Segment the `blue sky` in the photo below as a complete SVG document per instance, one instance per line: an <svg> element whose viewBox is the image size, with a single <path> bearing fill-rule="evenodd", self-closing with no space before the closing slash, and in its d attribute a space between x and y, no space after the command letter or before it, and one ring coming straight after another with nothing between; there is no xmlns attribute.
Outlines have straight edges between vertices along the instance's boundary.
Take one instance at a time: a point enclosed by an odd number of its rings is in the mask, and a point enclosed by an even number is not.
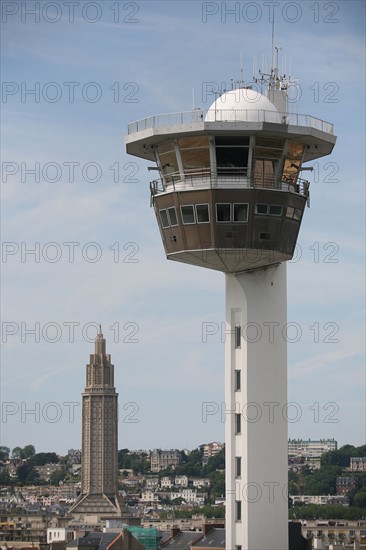
<svg viewBox="0 0 366 550"><path fill-rule="evenodd" d="M126 155L123 141L128 123L153 114L191 109L194 89L195 107L208 108L215 98L204 93L208 83L226 84L239 79L242 56L245 82L252 82L253 62L271 64L271 5L275 11L276 45L280 48L280 66L300 81L301 99L292 105L295 112L310 114L333 123L338 140L332 155L315 163L315 171L307 174L311 183L311 208L306 211L299 237L298 258L288 264L288 320L301 328L299 341L288 344L289 401L297 403L301 411L298 421L289 425L289 437L336 438L339 443L365 443L364 290L364 180L365 118L364 1L334 2L108 2L75 2L73 18L65 2L40 3L2 2L2 297L1 444L11 447L33 443L38 451L66 453L68 448L80 448L81 428L80 395L85 383L85 365L93 349L94 323L101 323L113 361L120 404L119 448L193 448L204 442L224 439L224 424L219 413L202 420L203 403L218 403L218 411L224 399L224 345L219 332L202 342L203 324L224 322L224 275L166 260L149 198L149 173L145 162ZM39 258L24 251L39 247ZM37 335L26 332L36 326Z"/></svg>

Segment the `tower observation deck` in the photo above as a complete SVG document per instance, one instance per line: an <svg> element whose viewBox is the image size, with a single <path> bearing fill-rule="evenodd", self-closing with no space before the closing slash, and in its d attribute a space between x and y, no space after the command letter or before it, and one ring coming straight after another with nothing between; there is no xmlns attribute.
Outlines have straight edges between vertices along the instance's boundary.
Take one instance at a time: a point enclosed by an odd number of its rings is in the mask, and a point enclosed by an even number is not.
<svg viewBox="0 0 366 550"><path fill-rule="evenodd" d="M251 89L241 88L229 92L218 98L207 111L197 109L193 111L152 116L129 125L126 143L128 153L157 163L159 177L151 182L150 191L167 258L229 273L236 273L292 259L303 214L310 197L309 183L301 177L302 163L330 154L335 142L332 124L310 116L280 112L268 98Z"/></svg>
<svg viewBox="0 0 366 550"><path fill-rule="evenodd" d="M150 182L151 204L154 208L167 258L177 261L224 272L226 287L226 334L230 335L225 341L225 399L226 487L226 550L288 550L287 451L287 419L291 416L287 404L287 347L284 335L287 323L286 262L293 257L303 215L310 202L309 182L302 177L303 164L330 154L336 141L332 124L308 115L290 114L287 108L287 91L275 69L271 74L266 95L245 87L224 93L206 110L155 115L130 124L125 140L128 153L155 163L159 177Z"/></svg>

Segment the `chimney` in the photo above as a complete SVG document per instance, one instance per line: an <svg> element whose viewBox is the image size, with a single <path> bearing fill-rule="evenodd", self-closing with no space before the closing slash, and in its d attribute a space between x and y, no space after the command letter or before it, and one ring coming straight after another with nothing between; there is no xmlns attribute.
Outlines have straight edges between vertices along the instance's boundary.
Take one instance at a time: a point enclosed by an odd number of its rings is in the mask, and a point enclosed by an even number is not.
<svg viewBox="0 0 366 550"><path fill-rule="evenodd" d="M173 539L177 537L178 533L179 535L181 531L179 527L177 526L173 526L171 532L172 530L172 537Z"/></svg>
<svg viewBox="0 0 366 550"><path fill-rule="evenodd" d="M203 524L203 532L204 536L207 536L213 529L214 528L212 524L209 524L205 523L207 524Z"/></svg>

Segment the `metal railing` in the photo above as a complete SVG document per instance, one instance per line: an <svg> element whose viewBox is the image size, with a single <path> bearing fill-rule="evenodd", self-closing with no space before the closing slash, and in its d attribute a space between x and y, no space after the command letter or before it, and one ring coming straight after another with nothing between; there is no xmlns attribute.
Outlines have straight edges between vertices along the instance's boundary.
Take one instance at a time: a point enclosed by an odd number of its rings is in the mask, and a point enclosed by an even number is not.
<svg viewBox="0 0 366 550"><path fill-rule="evenodd" d="M293 113L281 113L273 111L251 109L245 110L213 110L195 109L192 111L185 111L154 115L128 124L128 135L151 128L166 126L189 124L194 124L206 122L268 122L286 125L291 125L308 127L317 129L329 134L333 134L333 124L309 115Z"/></svg>
<svg viewBox="0 0 366 550"><path fill-rule="evenodd" d="M184 174L183 176L179 174L166 176L165 179L161 178L153 180L150 184L151 197L164 193L174 191L185 191L191 189L220 189L224 188L231 189L264 189L291 192L301 195L309 199L309 181L303 179L283 176L279 178L268 176L256 176L248 177L240 172L233 174L218 171L218 175L212 174L208 169L200 172Z"/></svg>

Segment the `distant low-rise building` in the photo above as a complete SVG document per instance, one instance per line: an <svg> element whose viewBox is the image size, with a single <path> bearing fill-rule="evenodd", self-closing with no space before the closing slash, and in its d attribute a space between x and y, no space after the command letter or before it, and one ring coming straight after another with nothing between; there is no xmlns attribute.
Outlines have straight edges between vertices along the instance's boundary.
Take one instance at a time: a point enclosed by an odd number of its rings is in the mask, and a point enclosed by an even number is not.
<svg viewBox="0 0 366 550"><path fill-rule="evenodd" d="M208 487L210 486L210 480L207 478L194 478L193 477L192 482L193 487L199 488Z"/></svg>
<svg viewBox="0 0 366 550"><path fill-rule="evenodd" d="M192 489L186 488L176 492L172 492L170 496L171 500L179 499L183 499L187 503L196 506L203 506L205 502L205 495L197 492Z"/></svg>
<svg viewBox="0 0 366 550"><path fill-rule="evenodd" d="M69 464L81 464L81 450L69 449L68 451L67 460Z"/></svg>
<svg viewBox="0 0 366 550"><path fill-rule="evenodd" d="M340 495L291 495L290 498L293 504L301 503L308 505L312 504L317 505L338 504L346 506L349 504L349 500L346 496Z"/></svg>
<svg viewBox="0 0 366 550"><path fill-rule="evenodd" d="M200 447L203 452L203 463L206 464L211 457L215 456L221 452L224 448L226 446L222 443L215 442L211 442L211 443L204 444Z"/></svg>
<svg viewBox="0 0 366 550"><path fill-rule="evenodd" d="M350 460L350 470L355 471L366 471L366 457L351 457Z"/></svg>
<svg viewBox="0 0 366 550"><path fill-rule="evenodd" d="M49 481L52 474L61 468L61 464L48 463L48 464L41 466L34 466L34 469L38 472L40 480L41 479L47 481Z"/></svg>
<svg viewBox="0 0 366 550"><path fill-rule="evenodd" d="M58 542L65 542L67 543L74 539L74 530L75 529L66 527L58 528L52 527L54 528L48 528L47 531L47 544L50 544Z"/></svg>
<svg viewBox="0 0 366 550"><path fill-rule="evenodd" d="M183 475L179 476L176 476L174 482L175 486L186 487L188 487L189 482L188 477L189 476Z"/></svg>
<svg viewBox="0 0 366 550"><path fill-rule="evenodd" d="M155 478L146 478L146 489L151 490L158 488L159 484L159 478L157 477L153 477Z"/></svg>
<svg viewBox="0 0 366 550"><path fill-rule="evenodd" d="M158 494L153 491L149 490L145 490L147 491L142 492L140 500L140 502L145 503L156 504L159 502L159 498Z"/></svg>
<svg viewBox="0 0 366 550"><path fill-rule="evenodd" d="M308 440L296 439L288 439L288 456L291 457L316 458L320 458L322 454L328 452L337 450L337 442L333 439Z"/></svg>
<svg viewBox="0 0 366 550"><path fill-rule="evenodd" d="M345 495L350 491L354 490L358 485L358 479L352 476L344 476L342 477L337 477L336 482L336 487L337 495Z"/></svg>
<svg viewBox="0 0 366 550"><path fill-rule="evenodd" d="M164 450L158 449L154 449L151 453L151 472L159 472L169 467L174 469L181 464L181 453L178 449Z"/></svg>
<svg viewBox="0 0 366 550"><path fill-rule="evenodd" d="M169 489L173 487L173 483L170 477L166 476L160 480L160 485L161 489Z"/></svg>

